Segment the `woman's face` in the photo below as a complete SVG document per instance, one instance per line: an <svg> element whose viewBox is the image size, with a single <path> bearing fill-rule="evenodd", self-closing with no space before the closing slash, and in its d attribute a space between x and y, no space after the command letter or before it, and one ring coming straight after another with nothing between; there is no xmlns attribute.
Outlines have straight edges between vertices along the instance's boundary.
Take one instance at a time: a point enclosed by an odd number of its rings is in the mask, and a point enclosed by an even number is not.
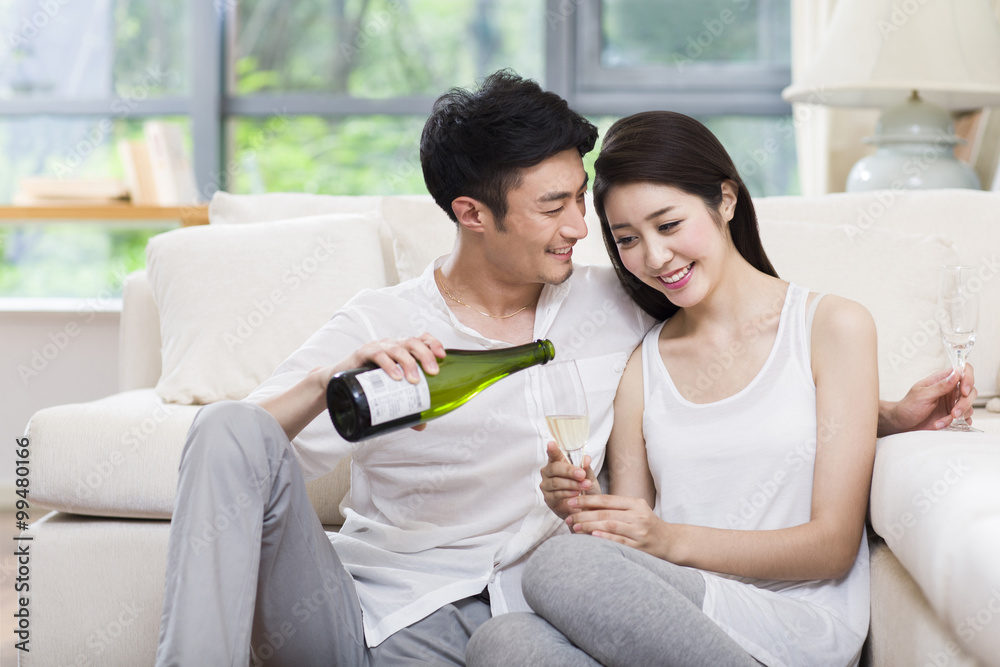
<svg viewBox="0 0 1000 667"><path fill-rule="evenodd" d="M632 183L612 188L605 199L605 211L622 263L626 269L646 284L664 293L671 302L681 308L696 305L718 284L731 253L736 252L725 225L720 225L701 199L673 187L651 183ZM723 201L719 211L722 221L727 222L732 218L736 199L734 190L723 187Z"/></svg>

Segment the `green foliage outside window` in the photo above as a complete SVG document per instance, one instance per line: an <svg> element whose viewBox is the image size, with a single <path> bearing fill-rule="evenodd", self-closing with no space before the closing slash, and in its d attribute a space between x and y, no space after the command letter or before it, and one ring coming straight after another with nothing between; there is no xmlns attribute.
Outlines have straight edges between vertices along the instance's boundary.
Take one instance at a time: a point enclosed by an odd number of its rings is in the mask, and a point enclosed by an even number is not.
<svg viewBox="0 0 1000 667"><path fill-rule="evenodd" d="M120 297L123 279L128 273L145 267L145 246L150 237L165 230L164 226L129 228L122 228L118 222L113 227L76 223L49 223L0 228L0 297Z"/></svg>
<svg viewBox="0 0 1000 667"><path fill-rule="evenodd" d="M294 2L274 2L270 0L242 0L237 7L234 43L235 93L322 91L376 99L413 95L435 96L453 85L465 85L496 69L509 66L524 76L538 79L542 77L545 22L543 0L298 0Z"/></svg>
<svg viewBox="0 0 1000 667"><path fill-rule="evenodd" d="M247 119L236 121L231 125L235 138L234 159L229 163L230 191L245 193L282 191L348 195L371 194L417 194L426 192L419 163L419 137L425 118L408 116L357 116L334 118L307 116L287 117L277 116L265 120Z"/></svg>
<svg viewBox="0 0 1000 667"><path fill-rule="evenodd" d="M120 297L124 274L145 267L145 245L150 237L177 226L163 223L89 222L34 222L23 224L0 224L0 297ZM90 117L68 120L42 117L0 122L0 144L13 148L0 163L0 198L9 202L19 177L28 174L63 175L71 178L90 177L123 177L115 146L119 139L142 139L142 120ZM34 141L34 137L44 137L41 147ZM173 119L178 121L186 126L186 119Z"/></svg>
<svg viewBox="0 0 1000 667"><path fill-rule="evenodd" d="M687 64L694 62L754 63L759 62L788 64L790 60L790 3L783 0L679 0L602 0L602 62L607 67Z"/></svg>
<svg viewBox="0 0 1000 667"><path fill-rule="evenodd" d="M225 0L214 5L227 12L225 79L231 95L335 94L393 103L392 98L434 97L452 86L469 86L486 74L504 66L542 82L548 17L545 0ZM83 5L65 4L52 24L65 23L67 39L54 27L0 65L0 96L63 95L70 106L77 97L113 97L116 105L105 117L0 117L0 204L9 202L19 176L56 173L72 162L68 176L122 176L114 143L121 138L140 138L142 119L125 119L120 112L140 98L192 94L187 59L190 53L189 1L114 0L105 16L99 16ZM298 192L349 195L425 194L418 149L424 115L371 114L330 117L285 115L277 98L273 116L226 118L224 173L229 191L241 193ZM681 57L701 62L788 64L788 0L603 0L601 61L606 68L672 65ZM145 241L167 225L54 223L42 225L0 225L0 296L92 296L105 292L120 294L122 275L145 265ZM798 192L793 133L789 118L732 116L701 119L722 139L755 196ZM69 64L85 56L93 60L82 89L74 90ZM20 3L34 7L34 0L12 0L14 11L0 2L0 18L15 14ZM594 116L602 136L616 117ZM591 175L600 145L583 160ZM82 156L76 148L87 137L98 137ZM105 41L94 57L93 39ZM83 25L101 27L97 32L77 29ZM58 63L45 55L58 52Z"/></svg>

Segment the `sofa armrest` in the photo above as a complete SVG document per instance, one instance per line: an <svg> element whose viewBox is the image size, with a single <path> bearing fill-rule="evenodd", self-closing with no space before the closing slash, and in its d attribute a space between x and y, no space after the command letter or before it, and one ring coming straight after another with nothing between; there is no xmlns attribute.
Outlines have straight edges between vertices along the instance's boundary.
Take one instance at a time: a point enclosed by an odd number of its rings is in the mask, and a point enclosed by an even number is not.
<svg viewBox="0 0 1000 667"><path fill-rule="evenodd" d="M186 433L200 407L163 404L151 389L141 389L114 395L97 401L46 408L32 416L26 432L31 444L33 462L31 494L34 502L44 507L70 513L131 518L165 519L170 517L178 478L177 470Z"/></svg>
<svg viewBox="0 0 1000 667"><path fill-rule="evenodd" d="M995 490L1000 487L1000 433L919 432L889 436L879 440L870 499L872 524L921 589L931 606L966 651L982 660L984 665L1000 666L1000 634L995 630L1000 618L1000 499Z"/></svg>
<svg viewBox="0 0 1000 667"><path fill-rule="evenodd" d="M172 514L178 478L178 467L189 427L201 406L168 404L161 401L153 389L141 389L114 395L94 402L64 405L42 410L33 416L28 426L33 460L31 493L32 502L44 507L70 513L107 517L169 519ZM338 506L350 487L350 459L344 459L333 472L307 483L307 491L322 524L338 527L344 522Z"/></svg>
<svg viewBox="0 0 1000 667"><path fill-rule="evenodd" d="M145 270L139 270L127 276L123 288L123 303L120 324L119 363L119 391L125 391L155 387L161 375L161 339L159 313Z"/></svg>

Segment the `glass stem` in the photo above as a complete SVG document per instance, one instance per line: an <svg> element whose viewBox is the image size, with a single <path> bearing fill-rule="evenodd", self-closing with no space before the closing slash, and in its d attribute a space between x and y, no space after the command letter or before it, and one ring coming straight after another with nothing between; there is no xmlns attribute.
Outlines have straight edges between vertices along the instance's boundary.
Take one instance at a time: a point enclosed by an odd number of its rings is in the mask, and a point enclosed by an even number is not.
<svg viewBox="0 0 1000 667"><path fill-rule="evenodd" d="M959 374L959 382L954 391L954 399L952 405L952 411L958 403L961 397L961 386L965 368L965 355L959 352L959 364L953 369ZM953 419L952 425L953 424L967 425L963 415Z"/></svg>

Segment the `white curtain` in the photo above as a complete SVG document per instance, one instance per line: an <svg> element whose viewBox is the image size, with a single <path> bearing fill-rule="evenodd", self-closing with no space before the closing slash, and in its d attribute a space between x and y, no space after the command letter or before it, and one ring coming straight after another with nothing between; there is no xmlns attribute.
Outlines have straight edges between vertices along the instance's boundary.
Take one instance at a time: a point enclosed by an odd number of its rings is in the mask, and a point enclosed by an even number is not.
<svg viewBox="0 0 1000 667"><path fill-rule="evenodd" d="M843 192L848 172L853 164L872 149L861 142L863 138L872 134L879 112L874 110L827 107L819 104L797 104L792 105L796 130L797 152L801 192L805 196L814 196L834 192ZM809 66L811 59L818 51L837 0L792 0L792 71L793 79Z"/></svg>

